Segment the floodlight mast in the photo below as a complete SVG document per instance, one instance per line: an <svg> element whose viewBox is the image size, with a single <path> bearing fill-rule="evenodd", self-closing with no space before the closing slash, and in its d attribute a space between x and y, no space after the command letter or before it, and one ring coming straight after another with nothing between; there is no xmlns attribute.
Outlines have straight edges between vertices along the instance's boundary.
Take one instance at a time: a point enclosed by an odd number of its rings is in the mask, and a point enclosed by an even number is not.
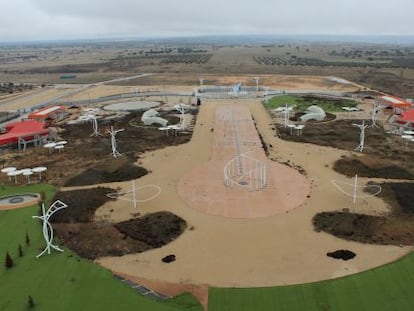
<svg viewBox="0 0 414 311"><path fill-rule="evenodd" d="M288 104L286 102L285 106L284 115L284 126L285 128L288 127L289 123L289 118L290 112L288 108Z"/></svg>
<svg viewBox="0 0 414 311"><path fill-rule="evenodd" d="M264 94L265 102L267 105L269 98L269 87L264 87Z"/></svg>
<svg viewBox="0 0 414 311"><path fill-rule="evenodd" d="M354 182L352 184L347 182L344 182L336 180L331 180L334 186L344 194L350 197L352 197L353 204L356 205L357 199L358 198L370 197L378 195L381 191L382 190L381 186L377 185L359 186L358 183L358 175L356 174L354 178ZM371 191L367 194L358 194L358 189L360 189L361 188L367 188L376 189Z"/></svg>
<svg viewBox="0 0 414 311"><path fill-rule="evenodd" d="M118 199L128 201L133 203L134 209L138 208L137 207L137 203L142 203L147 202L154 199L159 196L161 192L161 188L157 185L147 185L139 187L136 187L135 182L134 180L131 181L132 185L132 186L131 190L124 192L120 192L110 193L106 195L108 197L112 199ZM155 193L147 198L141 199L137 196L136 192L140 190L147 189L150 188L155 189Z"/></svg>
<svg viewBox="0 0 414 311"><path fill-rule="evenodd" d="M259 92L259 82L260 78L258 77L254 77L254 79L256 82L256 92Z"/></svg>

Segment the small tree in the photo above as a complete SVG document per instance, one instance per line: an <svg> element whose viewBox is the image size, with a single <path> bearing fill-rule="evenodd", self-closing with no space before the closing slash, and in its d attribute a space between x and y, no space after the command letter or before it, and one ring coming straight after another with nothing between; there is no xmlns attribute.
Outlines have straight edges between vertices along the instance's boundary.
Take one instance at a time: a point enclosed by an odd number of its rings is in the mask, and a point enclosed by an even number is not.
<svg viewBox="0 0 414 311"><path fill-rule="evenodd" d="M22 257L23 256L23 252L21 244L19 242L18 247L18 251L19 257Z"/></svg>
<svg viewBox="0 0 414 311"><path fill-rule="evenodd" d="M27 230L26 232L25 241L27 246L31 245L30 244L30 238Z"/></svg>
<svg viewBox="0 0 414 311"><path fill-rule="evenodd" d="M28 309L33 309L35 305L33 300L32 296L29 295L28 298Z"/></svg>
<svg viewBox="0 0 414 311"><path fill-rule="evenodd" d="M9 253L9 252L6 253L5 262L5 267L8 269L12 268L14 265L13 261Z"/></svg>

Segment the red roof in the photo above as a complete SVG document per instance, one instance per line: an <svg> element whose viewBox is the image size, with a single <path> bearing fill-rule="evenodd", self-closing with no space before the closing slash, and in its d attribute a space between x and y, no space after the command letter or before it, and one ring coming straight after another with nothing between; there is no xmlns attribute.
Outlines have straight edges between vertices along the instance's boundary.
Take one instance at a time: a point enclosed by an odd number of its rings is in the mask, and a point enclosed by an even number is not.
<svg viewBox="0 0 414 311"><path fill-rule="evenodd" d="M412 105L411 103L404 100L403 99L386 95L388 96L379 96L379 99L383 102L381 103L385 103L390 106L394 108L399 108L408 109L412 107Z"/></svg>
<svg viewBox="0 0 414 311"><path fill-rule="evenodd" d="M43 136L49 134L49 130L45 128L46 126L44 122L40 122L35 120L27 120L27 121L7 123L6 128L7 133L0 136L0 146L12 143L17 142L19 137L29 138L30 140L34 135L38 135Z"/></svg>
<svg viewBox="0 0 414 311"><path fill-rule="evenodd" d="M51 119L55 118L57 113L64 111L64 107L62 106L49 106L51 107L46 107L38 110L29 114L28 118L31 119L41 119L43 120L50 117Z"/></svg>
<svg viewBox="0 0 414 311"><path fill-rule="evenodd" d="M414 122L414 108L413 110L409 110L402 113L400 117L397 121L410 122Z"/></svg>

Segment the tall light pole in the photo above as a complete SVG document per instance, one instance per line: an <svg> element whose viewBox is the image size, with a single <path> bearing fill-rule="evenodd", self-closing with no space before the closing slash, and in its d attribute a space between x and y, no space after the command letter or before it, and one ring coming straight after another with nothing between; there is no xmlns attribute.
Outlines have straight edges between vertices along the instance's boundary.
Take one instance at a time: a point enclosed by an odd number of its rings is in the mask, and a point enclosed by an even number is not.
<svg viewBox="0 0 414 311"><path fill-rule="evenodd" d="M259 82L260 78L258 77L254 77L254 79L256 82L256 92L259 92Z"/></svg>

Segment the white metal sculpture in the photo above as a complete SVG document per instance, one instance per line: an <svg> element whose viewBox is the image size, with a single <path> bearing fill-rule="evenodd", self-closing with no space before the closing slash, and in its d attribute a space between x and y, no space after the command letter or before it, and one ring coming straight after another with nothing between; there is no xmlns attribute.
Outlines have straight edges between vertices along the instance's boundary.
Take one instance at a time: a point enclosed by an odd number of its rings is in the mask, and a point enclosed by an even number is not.
<svg viewBox="0 0 414 311"><path fill-rule="evenodd" d="M365 140L365 130L368 126L369 125L365 125L365 121L362 121L362 124L352 124L360 129L359 144L355 149L357 151L362 152L364 148Z"/></svg>
<svg viewBox="0 0 414 311"><path fill-rule="evenodd" d="M53 244L53 229L49 221L50 217L56 212L69 206L59 200L56 200L49 208L46 213L44 203L42 203L42 216L31 216L34 218L41 219L43 222L43 235L46 243L46 247L45 248L41 253L36 256L38 258L47 252L49 255L50 253L52 248L58 251L63 252L63 250L58 247L59 246Z"/></svg>
<svg viewBox="0 0 414 311"><path fill-rule="evenodd" d="M128 191L124 192L120 192L110 193L106 196L112 199L118 199L133 202L133 205L135 209L137 207L137 203L142 203L147 202L156 198L161 193L161 189L162 188L157 185L147 185L139 187L135 187L135 182L133 179L132 184L132 189ZM138 199L137 196L137 192L141 190L148 189L150 188L154 189L154 194L150 195L150 196L144 199Z"/></svg>
<svg viewBox="0 0 414 311"><path fill-rule="evenodd" d="M98 124L97 119L95 115L89 115L89 117L92 123L93 129L93 133L89 136L100 136L100 134L98 130Z"/></svg>
<svg viewBox="0 0 414 311"><path fill-rule="evenodd" d="M122 131L124 131L124 129L114 130L112 125L109 131L109 132L111 136L111 142L112 152L112 156L115 158L119 156L121 156L121 154L117 149L117 147L116 134Z"/></svg>
<svg viewBox="0 0 414 311"><path fill-rule="evenodd" d="M246 188L252 191L255 190L260 190L265 188L267 179L266 172L266 164L263 162L246 155L250 152L245 153L237 156L231 160L225 165L223 174L224 176L224 184L226 187L233 188L235 187Z"/></svg>
<svg viewBox="0 0 414 311"><path fill-rule="evenodd" d="M371 117L372 122L371 127L378 127L378 125L376 123L378 116L379 111L383 108L375 101L373 104L373 109Z"/></svg>
<svg viewBox="0 0 414 311"><path fill-rule="evenodd" d="M174 106L174 110L175 108L179 113L180 111L180 120L178 126L181 130L184 130L185 128L185 120L184 115L185 117L185 111L188 106L184 104L178 104Z"/></svg>
<svg viewBox="0 0 414 311"><path fill-rule="evenodd" d="M199 81L200 82L200 86L203 86L203 83L204 79L200 78Z"/></svg>
<svg viewBox="0 0 414 311"><path fill-rule="evenodd" d="M358 177L356 174L353 183L351 183L335 180L330 181L333 183L336 188L346 195L352 197L353 199L353 204L356 204L357 198L371 197L374 196L378 195L381 191L381 186L377 185L364 185L360 186L358 183ZM360 189L365 190L370 190L368 193L364 194L360 194Z"/></svg>

